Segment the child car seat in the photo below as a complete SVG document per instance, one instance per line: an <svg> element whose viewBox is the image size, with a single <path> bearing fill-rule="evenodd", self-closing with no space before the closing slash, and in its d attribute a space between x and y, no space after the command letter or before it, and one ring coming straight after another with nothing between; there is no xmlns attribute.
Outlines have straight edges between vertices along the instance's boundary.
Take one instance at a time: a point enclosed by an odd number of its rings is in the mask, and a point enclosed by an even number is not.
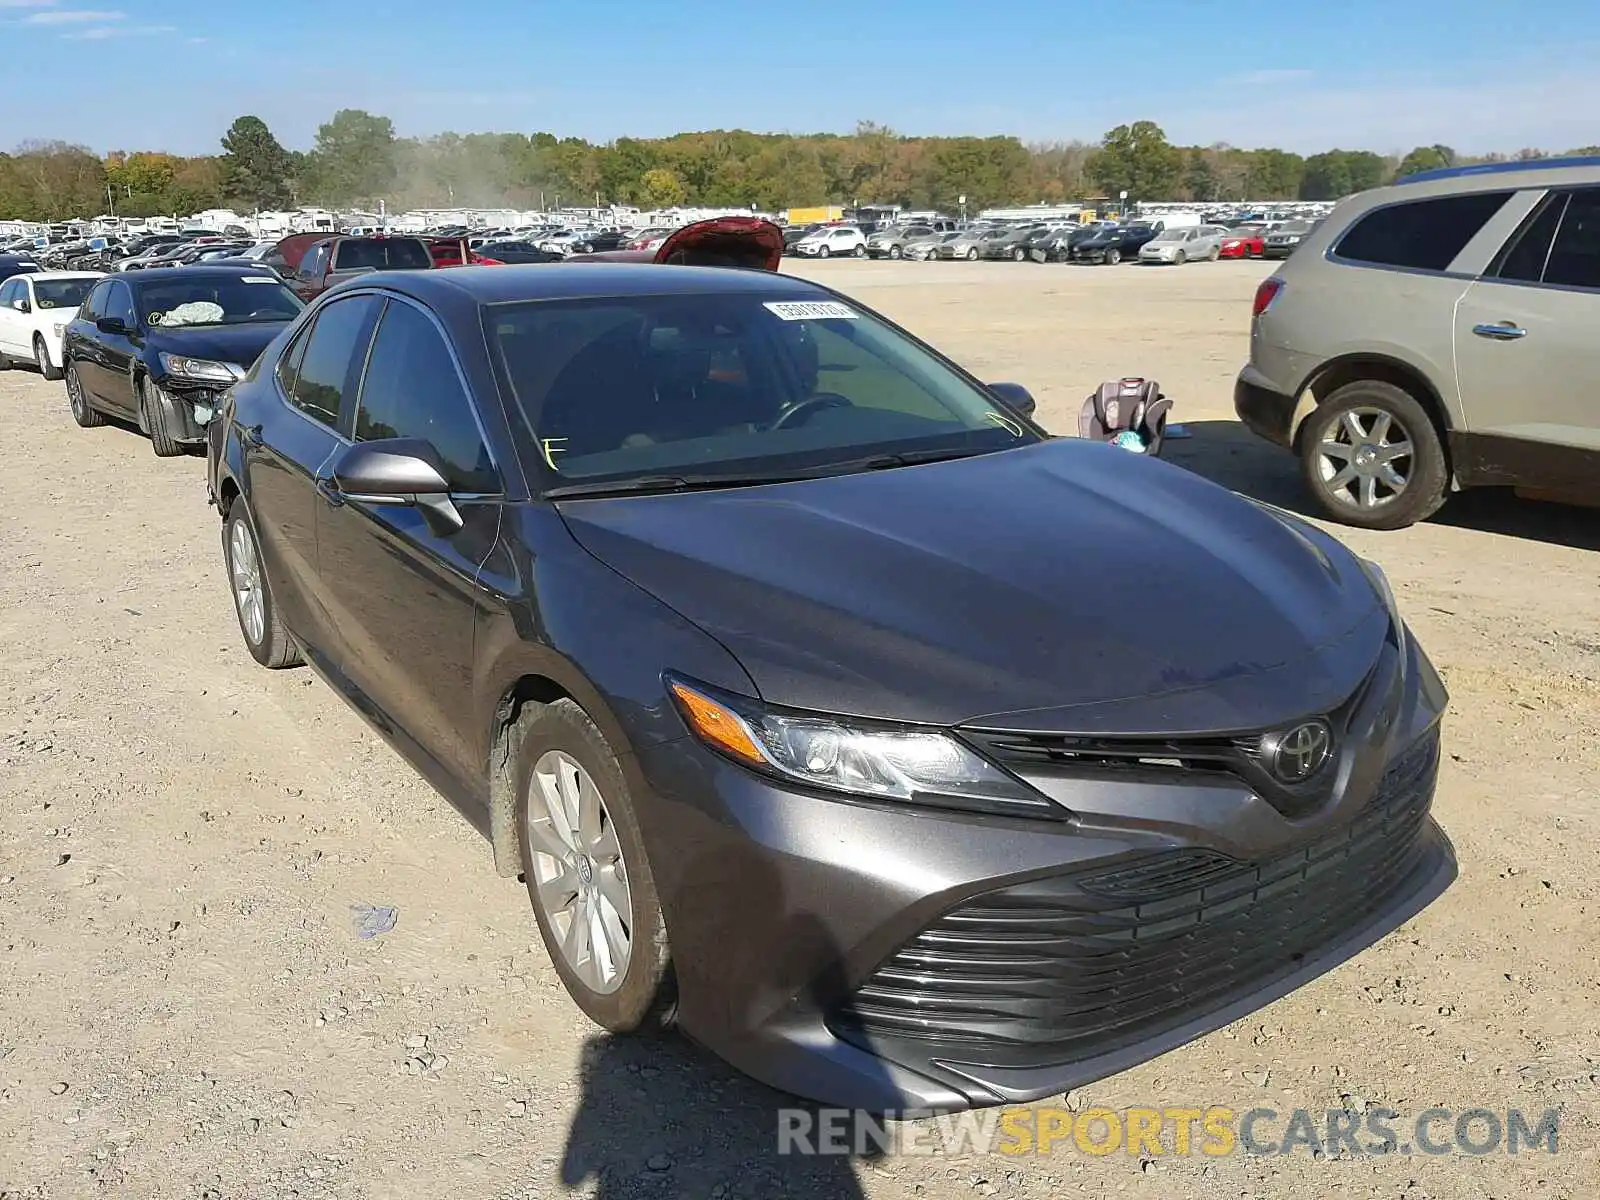
<svg viewBox="0 0 1600 1200"><path fill-rule="evenodd" d="M1131 377L1103 383L1086 401L1080 414L1079 437L1113 443L1136 452L1160 455L1171 401L1162 394L1157 381Z"/></svg>

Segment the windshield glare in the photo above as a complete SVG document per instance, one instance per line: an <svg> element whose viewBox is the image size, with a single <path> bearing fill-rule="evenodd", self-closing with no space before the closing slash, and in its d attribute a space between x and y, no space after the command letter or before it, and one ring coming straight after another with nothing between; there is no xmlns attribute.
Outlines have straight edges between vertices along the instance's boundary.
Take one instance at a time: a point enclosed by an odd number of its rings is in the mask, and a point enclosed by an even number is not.
<svg viewBox="0 0 1600 1200"><path fill-rule="evenodd" d="M79 279L35 281L33 287L36 308L41 310L75 308L80 305L90 289L99 281L97 277Z"/></svg>
<svg viewBox="0 0 1600 1200"><path fill-rule="evenodd" d="M244 324L259 321L289 321L299 314L304 305L279 279L263 276L228 276L214 280L188 280L150 284L138 290L138 304L141 318L148 326L166 328Z"/></svg>
<svg viewBox="0 0 1600 1200"><path fill-rule="evenodd" d="M561 482L616 480L665 472L722 475L817 469L867 456L926 449L977 452L1015 447L1038 440L1015 416L895 329L842 301L704 294L696 296L642 296L571 302L537 302L487 308L485 322L532 438L537 460Z"/></svg>

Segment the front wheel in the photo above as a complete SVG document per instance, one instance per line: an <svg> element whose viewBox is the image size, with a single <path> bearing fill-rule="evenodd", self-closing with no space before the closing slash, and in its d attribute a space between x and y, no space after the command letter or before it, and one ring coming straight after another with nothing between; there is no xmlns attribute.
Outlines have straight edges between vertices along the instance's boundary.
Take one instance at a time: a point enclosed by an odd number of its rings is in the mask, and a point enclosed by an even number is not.
<svg viewBox="0 0 1600 1200"><path fill-rule="evenodd" d="M830 257L830 248L826 246L823 246L818 249L817 257L823 259Z"/></svg>
<svg viewBox="0 0 1600 1200"><path fill-rule="evenodd" d="M1174 264L1179 266L1184 265L1187 261L1187 256L1186 252L1182 250L1178 250L1174 257Z"/></svg>
<svg viewBox="0 0 1600 1200"><path fill-rule="evenodd" d="M518 835L526 885L540 931L554 967L574 1002L597 1024L617 1034L663 1027L669 1023L674 997L667 932L629 786L616 755L597 726L576 702L565 698L550 704L526 703L511 731L518 797Z"/></svg>
<svg viewBox="0 0 1600 1200"><path fill-rule="evenodd" d="M979 257L979 252L976 248L972 248L967 251L965 256L968 261L976 261Z"/></svg>
<svg viewBox="0 0 1600 1200"><path fill-rule="evenodd" d="M239 624L249 652L259 664L271 670L301 665L303 659L281 622L261 562L258 542L242 499L235 499L224 525L224 555Z"/></svg>
<svg viewBox="0 0 1600 1200"><path fill-rule="evenodd" d="M94 428L106 424L106 416L91 406L81 381L77 366L69 360L65 367L66 390L70 408L76 424L84 428Z"/></svg>
<svg viewBox="0 0 1600 1200"><path fill-rule="evenodd" d="M898 246L891 246L889 250L889 256L893 261L902 258L902 249Z"/></svg>
<svg viewBox="0 0 1600 1200"><path fill-rule="evenodd" d="M175 457L184 454L184 446L171 436L166 420L166 409L152 393L152 386L142 377L135 381L135 388L141 421L150 439L154 454L158 457Z"/></svg>
<svg viewBox="0 0 1600 1200"><path fill-rule="evenodd" d="M1299 434L1302 476L1324 514L1332 520L1362 528L1382 530L1402 529L1429 517L1443 504L1448 484L1448 470L1440 436L1427 413L1413 396L1395 385L1379 381L1360 381L1340 387L1308 416Z"/></svg>
<svg viewBox="0 0 1600 1200"><path fill-rule="evenodd" d="M52 364L43 336L36 336L33 345L36 366L44 379L50 381L60 381L63 377L63 373Z"/></svg>
<svg viewBox="0 0 1600 1200"><path fill-rule="evenodd" d="M1108 265L1114 266L1120 264L1122 256L1120 250L1113 248L1105 252L1104 258L1104 262Z"/></svg>
<svg viewBox="0 0 1600 1200"><path fill-rule="evenodd" d="M1025 250L1021 247L1014 249L1012 254L1013 260L1017 262L1022 262L1026 260L1027 254Z"/></svg>

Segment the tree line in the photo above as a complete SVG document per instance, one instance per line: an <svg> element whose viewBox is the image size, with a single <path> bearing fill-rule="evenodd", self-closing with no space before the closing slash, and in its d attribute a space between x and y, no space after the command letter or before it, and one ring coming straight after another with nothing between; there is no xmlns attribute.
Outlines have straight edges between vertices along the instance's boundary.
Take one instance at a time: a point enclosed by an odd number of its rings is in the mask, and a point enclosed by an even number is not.
<svg viewBox="0 0 1600 1200"><path fill-rule="evenodd" d="M546 133L444 133L424 138L399 137L388 117L346 108L321 125L309 152L287 150L257 116L241 116L226 130L218 155L183 157L159 151L116 151L103 156L65 142L31 142L0 156L0 217L39 221L115 213L129 217L180 216L222 206L244 213L313 205L339 209L485 207L531 208L623 204L655 209L678 206L749 207L771 212L798 205L889 203L955 212L965 196L967 209L1102 197L1199 202L1336 199L1423 170L1467 163L1545 157L1539 148L1471 159L1444 145L1420 146L1402 157L1342 148L1305 156L1279 149L1173 145L1154 121L1118 125L1100 140L1026 144L1013 137L916 137L867 121L850 134L763 134L737 130L683 133L660 139L621 138L602 144ZM1600 154L1600 146L1570 152Z"/></svg>

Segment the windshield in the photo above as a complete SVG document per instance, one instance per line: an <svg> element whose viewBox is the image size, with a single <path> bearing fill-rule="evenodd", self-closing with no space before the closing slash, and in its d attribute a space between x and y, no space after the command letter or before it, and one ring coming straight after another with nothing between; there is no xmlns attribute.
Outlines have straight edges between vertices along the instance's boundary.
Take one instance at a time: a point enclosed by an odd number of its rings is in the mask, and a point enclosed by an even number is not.
<svg viewBox="0 0 1600 1200"><path fill-rule="evenodd" d="M141 318L148 326L166 328L246 324L251 322L292 320L305 306L277 277L265 275L220 275L214 279L192 279L154 283L139 288L137 299Z"/></svg>
<svg viewBox="0 0 1600 1200"><path fill-rule="evenodd" d="M79 307L88 292L98 281L98 276L78 279L54 280L39 280L34 282L33 287L36 307L41 310Z"/></svg>
<svg viewBox="0 0 1600 1200"><path fill-rule="evenodd" d="M1032 443L1038 437L994 400L893 328L841 300L766 300L748 293L692 296L643 296L572 302L537 302L487 309L487 325L543 464L563 481L619 480L666 471L716 475L815 469L872 455L916 451L982 452Z"/></svg>
<svg viewBox="0 0 1600 1200"><path fill-rule="evenodd" d="M1157 234L1153 241L1160 242L1172 242L1187 240L1187 230L1179 228L1167 228Z"/></svg>

